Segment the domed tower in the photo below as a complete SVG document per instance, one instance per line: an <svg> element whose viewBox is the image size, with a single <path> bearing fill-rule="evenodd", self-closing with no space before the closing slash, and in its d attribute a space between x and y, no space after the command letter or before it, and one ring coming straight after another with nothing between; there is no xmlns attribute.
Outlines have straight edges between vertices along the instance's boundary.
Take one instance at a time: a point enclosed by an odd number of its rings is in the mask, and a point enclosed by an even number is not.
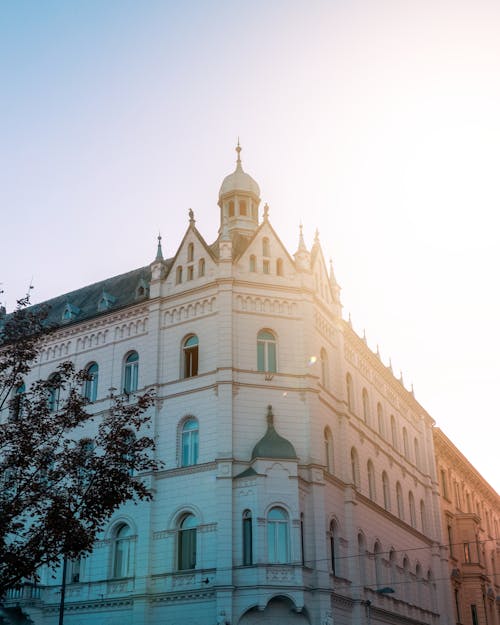
<svg viewBox="0 0 500 625"><path fill-rule="evenodd" d="M239 140L236 148L237 156L236 168L234 172L225 177L220 188L218 204L221 210L220 215L221 231L225 216L227 220L227 229L230 234L236 233L246 236L251 236L258 226L258 209L260 202L260 189L256 181L248 174L243 171L240 156L241 149Z"/></svg>

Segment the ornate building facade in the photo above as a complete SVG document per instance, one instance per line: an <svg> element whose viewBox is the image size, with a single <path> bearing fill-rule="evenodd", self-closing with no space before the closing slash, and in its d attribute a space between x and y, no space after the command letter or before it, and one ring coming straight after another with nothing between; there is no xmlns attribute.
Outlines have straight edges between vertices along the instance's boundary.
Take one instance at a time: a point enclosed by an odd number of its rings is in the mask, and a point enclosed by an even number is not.
<svg viewBox="0 0 500 625"><path fill-rule="evenodd" d="M449 551L449 574L451 580L456 622L465 625L500 625L500 498L495 491L481 476L439 428L434 428L434 437L437 467L440 486L443 532Z"/></svg>
<svg viewBox="0 0 500 625"><path fill-rule="evenodd" d="M242 167L238 145L236 170L225 178L219 191L220 229L216 242L207 245L190 210L186 232L174 257L164 260L160 242L152 264L55 298L48 303L59 327L46 339L32 379L46 378L67 358L94 374L85 390L97 415L106 414L111 390L129 395L154 386L157 397L153 418L158 456L165 466L149 478L155 495L153 502L125 506L114 514L90 557L71 563L67 575L65 624L147 625L157 623L181 625L249 624L318 625L364 623L449 624L455 621L441 521L438 478L435 467L432 418L341 315L340 291L331 266L327 268L318 235L309 250L300 231L298 249L290 255L273 228L267 204L260 215L260 188ZM5 605L21 604L37 624L56 624L62 580L43 570L40 585L13 591Z"/></svg>

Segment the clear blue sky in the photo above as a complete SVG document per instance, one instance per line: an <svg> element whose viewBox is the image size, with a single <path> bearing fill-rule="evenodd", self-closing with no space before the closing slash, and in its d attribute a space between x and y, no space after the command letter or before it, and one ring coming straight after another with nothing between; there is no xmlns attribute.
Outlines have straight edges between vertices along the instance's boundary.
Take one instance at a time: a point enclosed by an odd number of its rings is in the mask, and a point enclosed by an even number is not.
<svg viewBox="0 0 500 625"><path fill-rule="evenodd" d="M497 394L500 382L497 269L500 265L499 229L500 61L500 4L483 0L356 1L154 2L101 1L65 2L15 0L0 5L0 203L3 216L0 243L0 280L9 310L34 278L36 302L144 264L154 258L157 230L162 230L165 254L173 255L187 225L187 211L192 206L201 232L212 242L218 229L217 193L223 177L233 169L235 138L241 136L243 165L260 183L263 201L269 202L271 222L292 253L295 249L301 219L309 244L318 226L325 253L333 258L346 313L350 310L356 330L366 328L369 344L402 371L408 386L413 380L417 398L490 483L500 490L497 456L499 435Z"/></svg>

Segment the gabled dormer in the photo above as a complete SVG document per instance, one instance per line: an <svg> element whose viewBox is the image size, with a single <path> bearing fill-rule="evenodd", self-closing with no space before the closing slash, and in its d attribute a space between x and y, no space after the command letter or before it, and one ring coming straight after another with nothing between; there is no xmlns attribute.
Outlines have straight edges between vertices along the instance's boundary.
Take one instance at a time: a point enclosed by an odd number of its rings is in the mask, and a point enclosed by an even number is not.
<svg viewBox="0 0 500 625"><path fill-rule="evenodd" d="M112 307L116 300L116 298L110 294L103 290L101 296L98 301L97 308L98 312L102 312L108 310Z"/></svg>
<svg viewBox="0 0 500 625"><path fill-rule="evenodd" d="M68 322L72 321L77 318L80 312L80 308L77 307L66 301L62 314L61 320L64 322Z"/></svg>
<svg viewBox="0 0 500 625"><path fill-rule="evenodd" d="M147 298L149 294L149 285L147 281L142 277L141 277L138 282L135 289L135 299L138 300Z"/></svg>

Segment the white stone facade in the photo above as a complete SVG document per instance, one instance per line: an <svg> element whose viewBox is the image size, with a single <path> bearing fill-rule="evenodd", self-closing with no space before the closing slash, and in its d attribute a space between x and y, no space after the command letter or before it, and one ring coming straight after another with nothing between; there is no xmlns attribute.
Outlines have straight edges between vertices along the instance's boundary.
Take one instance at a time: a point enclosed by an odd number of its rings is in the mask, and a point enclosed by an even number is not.
<svg viewBox="0 0 500 625"><path fill-rule="evenodd" d="M301 238L298 251L290 256L271 226L266 206L263 219L258 223L258 186L244 183L238 154L239 175L226 178L220 204L222 224L217 242L208 247L196 228L193 215L175 258L164 261L160 256L151 264L148 296L121 307L96 314L60 327L46 341L32 379L48 377L59 363L70 358L80 369L95 361L99 368L96 414L106 411L110 389L124 389L124 359L134 350L139 356L138 390L154 387L158 395L153 415L158 457L165 467L149 479L155 495L152 503L128 504L114 514L92 554L69 572L64 623L68 625L145 625L288 624L415 623L450 624L452 620L447 565L441 528L432 431L433 420L342 317L338 285L326 266L318 239L308 251ZM57 624L61 580L44 571L35 598L20 597L36 624ZM273 408L275 432L292 444L297 457L280 458L279 445L269 457L252 457L255 446L266 435L268 406ZM197 374L185 378L185 339L198 336ZM263 329L275 337L275 367L269 343L258 352L258 335ZM183 539L187 556L195 561L193 568L180 563ZM119 531L126 525L129 533L118 547ZM117 548L126 560L117 572ZM190 418L195 433L182 433ZM196 529L181 529L188 519Z"/></svg>

